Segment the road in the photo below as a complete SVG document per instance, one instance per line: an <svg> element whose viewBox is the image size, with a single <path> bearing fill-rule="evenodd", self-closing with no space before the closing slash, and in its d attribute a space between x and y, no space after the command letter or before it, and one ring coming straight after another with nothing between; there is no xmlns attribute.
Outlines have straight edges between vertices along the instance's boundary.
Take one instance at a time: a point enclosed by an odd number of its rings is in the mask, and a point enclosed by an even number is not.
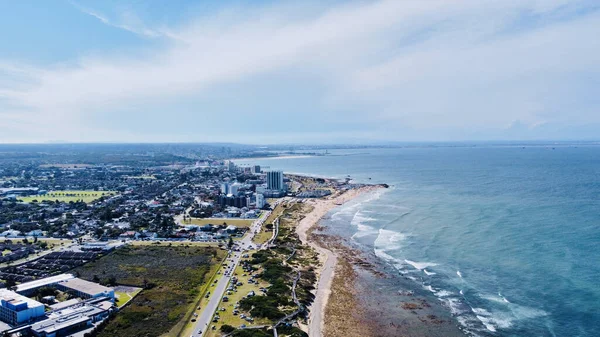
<svg viewBox="0 0 600 337"><path fill-rule="evenodd" d="M233 275L234 270L238 265L242 255L247 250L256 248L252 240L254 238L255 232L259 231L266 217L261 217L254 222L245 236L241 241L237 242L237 246L241 250L238 252L232 251L227 258L228 268L221 271L230 270L229 276L227 276L223 273L214 287L210 287L211 295L209 302L202 310L201 314L197 318L196 324L194 328L192 336L201 336L210 328L214 313L217 309ZM233 258L233 262L229 261Z"/></svg>

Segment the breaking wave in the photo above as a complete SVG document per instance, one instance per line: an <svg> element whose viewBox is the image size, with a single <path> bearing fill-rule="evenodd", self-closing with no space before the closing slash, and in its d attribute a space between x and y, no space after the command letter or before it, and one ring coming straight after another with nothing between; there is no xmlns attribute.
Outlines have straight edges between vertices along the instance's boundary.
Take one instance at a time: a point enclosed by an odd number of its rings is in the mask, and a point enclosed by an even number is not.
<svg viewBox="0 0 600 337"><path fill-rule="evenodd" d="M417 262L405 259L404 262L412 266L417 269L422 270L426 268L431 267L437 266L437 263L429 262Z"/></svg>

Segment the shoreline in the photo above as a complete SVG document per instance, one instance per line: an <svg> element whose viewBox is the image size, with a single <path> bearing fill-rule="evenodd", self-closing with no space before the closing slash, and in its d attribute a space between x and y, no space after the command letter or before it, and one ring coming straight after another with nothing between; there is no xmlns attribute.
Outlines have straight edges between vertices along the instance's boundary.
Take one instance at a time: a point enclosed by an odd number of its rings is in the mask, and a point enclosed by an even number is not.
<svg viewBox="0 0 600 337"><path fill-rule="evenodd" d="M459 326L449 310L425 291L421 290L374 254L352 244L342 233L346 231L346 225L332 232L330 227L319 224L330 211L362 195L386 187L382 185L364 185L348 190L340 190L327 198L307 200L303 202L313 207L297 225L296 231L302 243L311 246L318 254L320 263L316 272L317 280L314 293L315 298L310 308L307 324L299 326L311 337L333 337L396 336L433 337L464 337L465 333Z"/></svg>
<svg viewBox="0 0 600 337"><path fill-rule="evenodd" d="M312 154L300 154L294 155L290 154L288 155L277 155L271 156L249 157L242 157L225 159L223 160L227 161L246 160L259 160L280 159L291 159L306 158L322 156L324 155Z"/></svg>
<svg viewBox="0 0 600 337"><path fill-rule="evenodd" d="M305 202L313 207L312 211L307 214L298 224L296 231L302 243L308 245L317 251L321 265L317 273L318 277L315 293L315 299L312 305L306 329L310 337L322 337L325 333L325 314L332 290L333 283L338 265L338 255L329 249L324 247L316 241L309 238L310 233L327 214L333 209L363 194L383 187L378 185L366 185L355 189L347 190L324 199L311 199Z"/></svg>

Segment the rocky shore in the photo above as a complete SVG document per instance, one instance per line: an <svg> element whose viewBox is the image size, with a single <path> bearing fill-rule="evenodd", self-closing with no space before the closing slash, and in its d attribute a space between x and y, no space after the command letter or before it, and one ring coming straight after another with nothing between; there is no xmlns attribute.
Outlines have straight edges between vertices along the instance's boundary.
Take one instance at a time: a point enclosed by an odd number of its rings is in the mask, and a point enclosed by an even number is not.
<svg viewBox="0 0 600 337"><path fill-rule="evenodd" d="M338 193L326 199L316 199L308 201L313 207L300 223L297 230L300 239L314 248L320 254L321 266L318 272L319 278L315 295L315 300L310 311L307 331L311 337L366 336L445 336L465 336L448 311L438 302L421 289L416 289L413 281L404 279L394 268L381 261L372 253L360 249L347 239L330 231L320 223L329 211L361 195L385 187L381 185L366 185L361 187Z"/></svg>

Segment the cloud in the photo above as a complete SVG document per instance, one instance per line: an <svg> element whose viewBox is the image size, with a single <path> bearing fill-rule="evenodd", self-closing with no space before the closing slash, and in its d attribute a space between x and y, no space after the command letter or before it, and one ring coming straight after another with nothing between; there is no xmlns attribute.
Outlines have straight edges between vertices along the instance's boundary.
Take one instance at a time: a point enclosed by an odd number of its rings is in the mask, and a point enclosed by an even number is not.
<svg viewBox="0 0 600 337"><path fill-rule="evenodd" d="M117 111L128 111L119 117L126 121L127 114L160 120L156 117L184 118L180 102L197 103L198 112L190 117L202 121L214 121L212 110L231 106L231 100L245 99L228 114L228 118L256 118L264 120L265 132L272 134L261 139L276 141L285 133L286 141L302 141L308 136L333 140L356 135L370 139L441 138L457 139L465 136L464 130L501 129L517 120L528 125L572 122L580 124L600 122L592 84L600 79L599 40L600 16L590 1L487 1L463 0L399 1L358 2L328 6L322 4L278 5L255 8L230 8L169 29L149 29L139 22L132 25L112 21L101 15L78 6L80 10L109 25L150 38L167 35L173 38L156 50L142 50L136 55L90 55L39 68L12 66L11 73L19 73L11 83L0 83L0 102L19 108L24 116L31 114L44 124L67 133L76 130L100 130L73 137L79 140L98 140L100 133L124 140L150 140L152 136L133 124L120 135L111 128L111 123L90 124ZM321 89L304 98L316 102L311 110L289 116L290 122L304 118L319 120L330 130L317 136L310 130L286 132L286 127L268 125L277 109L264 109L281 87L302 91L310 85ZM227 140L220 129L208 125L202 134L210 139ZM257 133L240 127L229 133L240 142ZM277 102L281 114L297 103L290 94L290 102ZM207 92L230 98L208 104ZM340 118L346 126L363 127L360 131L339 129ZM242 91L252 91L259 99L243 96ZM237 92L227 92L235 83ZM136 22L131 14L126 22Z"/></svg>
<svg viewBox="0 0 600 337"><path fill-rule="evenodd" d="M97 19L104 24L115 28L122 29L141 36L149 38L155 38L165 36L165 33L160 31L147 28L136 15L129 11L122 11L119 22L115 22L104 15L92 9L83 6L73 1L69 2L81 12Z"/></svg>

